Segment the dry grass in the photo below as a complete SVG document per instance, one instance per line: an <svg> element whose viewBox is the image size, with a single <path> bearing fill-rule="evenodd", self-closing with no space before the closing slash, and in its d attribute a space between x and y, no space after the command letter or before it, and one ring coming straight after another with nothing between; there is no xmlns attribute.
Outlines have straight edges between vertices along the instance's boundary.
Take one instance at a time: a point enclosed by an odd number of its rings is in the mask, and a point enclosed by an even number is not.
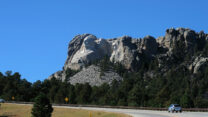
<svg viewBox="0 0 208 117"><path fill-rule="evenodd" d="M89 117L89 113L93 114L92 115L92 117L130 117L130 116L123 114L112 113L108 112L96 111L92 111L77 109L61 108L54 108L54 112L52 113L52 117ZM31 112L32 106L30 105L26 105L10 104L4 103L6 104L2 104L0 108L0 117L31 117Z"/></svg>
<svg viewBox="0 0 208 117"><path fill-rule="evenodd" d="M8 117L6 116L11 117L30 117L31 110L32 106L30 105L23 105L9 104L3 103L5 104L1 104L0 111L0 117L3 116Z"/></svg>

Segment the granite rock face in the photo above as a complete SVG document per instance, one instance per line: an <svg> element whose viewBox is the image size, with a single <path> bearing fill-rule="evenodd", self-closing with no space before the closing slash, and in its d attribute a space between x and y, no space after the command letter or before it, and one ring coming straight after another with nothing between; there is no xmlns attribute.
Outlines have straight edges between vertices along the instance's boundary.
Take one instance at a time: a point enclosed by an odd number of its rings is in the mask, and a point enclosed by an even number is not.
<svg viewBox="0 0 208 117"><path fill-rule="evenodd" d="M50 76L49 77L48 79L54 78L53 77L58 79L63 80L62 77L63 79L62 75L63 77L63 71L58 71L56 72Z"/></svg>
<svg viewBox="0 0 208 117"><path fill-rule="evenodd" d="M101 39L99 39L93 35L89 34L82 34L84 35L79 35L77 36L70 42L68 50L68 57L64 67L65 69L70 68L75 70L79 70L80 69L86 64L95 60L100 59L106 55L109 55L111 50L109 43L108 44L107 40Z"/></svg>
<svg viewBox="0 0 208 117"><path fill-rule="evenodd" d="M170 52L171 51L176 47L177 42L182 41L184 43L184 47L187 49L193 49L194 44L196 44L196 40L199 38L199 34L196 34L193 30L182 28L176 28L178 29L170 28L172 29L168 29L167 28L166 33L164 37L159 37L157 40L157 41L161 47L167 48Z"/></svg>
<svg viewBox="0 0 208 117"><path fill-rule="evenodd" d="M203 70L204 67L208 65L208 57L196 57L196 58L193 63L189 66L189 69L195 74L196 74Z"/></svg>
<svg viewBox="0 0 208 117"><path fill-rule="evenodd" d="M134 39L128 36L124 36L119 38L111 39L104 39L98 38L93 35L89 34L85 34L83 35L79 35L77 36L70 42L69 47L68 57L64 67L66 69L68 68L76 70L83 68L84 65L93 61L98 60L102 58L107 55L108 56L109 56L111 61L118 62L122 63L127 69L133 69L133 65L135 61L139 62L140 54L143 53L148 56L149 59L157 53L158 44L155 39L154 37L148 36L144 37L144 39Z"/></svg>
<svg viewBox="0 0 208 117"><path fill-rule="evenodd" d="M63 80L66 79L66 70L68 69L77 70L81 71L68 79L72 84L79 83L85 83L87 82L92 85L99 85L105 82L108 83L112 82L113 79L120 80L122 79L118 74L113 71L109 71L108 73L104 73L105 77L104 76L100 77L99 72L99 67L94 65L87 68L85 66L93 61L101 59L106 56L110 57L110 61L115 63L117 62L122 64L127 69L131 71L137 71L140 67L142 63L147 62L153 60L157 60L162 73L171 68L172 65L179 64L174 61L177 61L175 56L179 56L179 58L184 58L186 54L192 55L192 61L187 62L187 68L194 73L197 73L203 66L207 65L207 56L206 58L194 56L195 48L201 46L204 42L208 41L208 34L206 34L202 31L198 33L190 29L184 28L179 28L175 29L171 28L166 30L166 34L162 37L155 38L151 36L147 36L143 38L133 38L128 36L118 37L120 38L106 39L98 38L92 34L88 34L78 35L73 38L69 44L68 51L68 56L62 71L57 72L50 76L50 78L55 77Z"/></svg>

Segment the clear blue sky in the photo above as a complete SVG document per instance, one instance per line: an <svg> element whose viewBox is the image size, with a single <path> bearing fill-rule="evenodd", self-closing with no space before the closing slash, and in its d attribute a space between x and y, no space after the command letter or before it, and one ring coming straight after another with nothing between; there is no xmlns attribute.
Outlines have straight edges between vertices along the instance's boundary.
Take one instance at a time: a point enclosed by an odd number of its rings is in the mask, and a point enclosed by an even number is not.
<svg viewBox="0 0 208 117"><path fill-rule="evenodd" d="M208 24L208 0L55 0L0 0L0 72L4 72L11 69L14 72L19 72L22 76L22 78L26 78L28 81L33 82L37 80L43 80L56 71L62 69L67 56L67 47L69 42L76 34L89 33L96 35L97 37L110 38L126 35L134 37L143 37L146 35L151 35L155 37L164 35L167 28L176 27L188 27L197 31L204 30L207 34Z"/></svg>

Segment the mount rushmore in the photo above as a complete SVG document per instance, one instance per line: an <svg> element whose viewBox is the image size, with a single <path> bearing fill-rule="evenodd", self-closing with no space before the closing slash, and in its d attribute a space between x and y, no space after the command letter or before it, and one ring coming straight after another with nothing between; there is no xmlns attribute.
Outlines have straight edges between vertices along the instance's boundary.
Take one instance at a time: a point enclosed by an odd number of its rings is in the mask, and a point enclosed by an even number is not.
<svg viewBox="0 0 208 117"><path fill-rule="evenodd" d="M160 69L160 75L166 72L175 65L183 66L190 71L193 75L198 73L202 71L205 66L207 66L208 60L208 55L204 54L197 54L197 51L202 51L205 47L207 43L208 39L208 34L206 34L202 31L200 32L196 32L190 29L184 28L172 28L166 30L165 36L155 38L149 35L143 38L133 38L129 36L124 36L116 38L108 39L98 38L94 35L90 34L84 34L75 36L70 42L68 48L68 56L64 65L63 70L57 72L51 75L49 79L54 77L63 81L66 79L72 84L81 83L85 83L87 82L91 85L100 85L103 83L110 83L114 80L122 80L122 78L119 74L112 70L109 70L104 73L104 75L100 75L101 73L100 67L91 63L94 61L99 60L108 55L110 61L114 63L121 63L125 68L127 70L131 72L137 71L141 69L142 63L146 62L150 62L153 60L157 60L158 64L157 64ZM78 71L72 76L67 76L66 71L69 69ZM152 72L150 76L154 76L156 73ZM174 68L177 69L177 67Z"/></svg>

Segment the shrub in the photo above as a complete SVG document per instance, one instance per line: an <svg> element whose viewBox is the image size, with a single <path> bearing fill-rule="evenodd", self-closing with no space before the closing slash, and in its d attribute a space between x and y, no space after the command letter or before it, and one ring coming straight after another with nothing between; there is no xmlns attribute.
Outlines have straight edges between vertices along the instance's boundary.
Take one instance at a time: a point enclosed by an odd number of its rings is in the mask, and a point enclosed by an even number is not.
<svg viewBox="0 0 208 117"><path fill-rule="evenodd" d="M32 109L32 117L51 117L51 114L53 111L52 105L51 105L49 100L45 94L41 93L36 97L35 102Z"/></svg>

